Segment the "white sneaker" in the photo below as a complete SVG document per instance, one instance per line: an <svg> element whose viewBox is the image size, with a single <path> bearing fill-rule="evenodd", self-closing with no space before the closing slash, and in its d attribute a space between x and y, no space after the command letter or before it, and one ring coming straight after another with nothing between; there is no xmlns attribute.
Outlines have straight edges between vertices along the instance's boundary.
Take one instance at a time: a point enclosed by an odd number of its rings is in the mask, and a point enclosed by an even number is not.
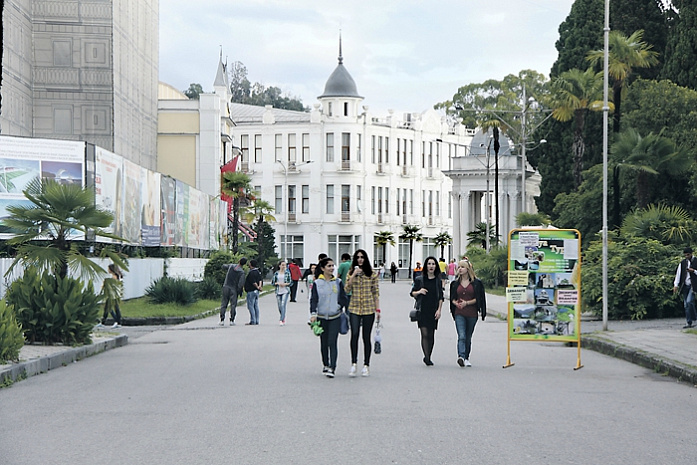
<svg viewBox="0 0 697 465"><path fill-rule="evenodd" d="M367 365L364 365L361 373L363 377L367 377L370 375L369 368Z"/></svg>
<svg viewBox="0 0 697 465"><path fill-rule="evenodd" d="M351 377L356 377L357 373L357 366L356 364L352 364L348 376Z"/></svg>
<svg viewBox="0 0 697 465"><path fill-rule="evenodd" d="M464 364L465 367L472 367L472 365L468 359L465 359Z"/></svg>
<svg viewBox="0 0 697 465"><path fill-rule="evenodd" d="M279 325L282 326L286 325L285 324L285 321L279 321Z"/></svg>
<svg viewBox="0 0 697 465"><path fill-rule="evenodd" d="M115 322L111 327L114 328L120 328L121 326L120 324Z"/></svg>
<svg viewBox="0 0 697 465"><path fill-rule="evenodd" d="M220 326L224 326L225 323L224 320L222 320L217 324Z"/></svg>

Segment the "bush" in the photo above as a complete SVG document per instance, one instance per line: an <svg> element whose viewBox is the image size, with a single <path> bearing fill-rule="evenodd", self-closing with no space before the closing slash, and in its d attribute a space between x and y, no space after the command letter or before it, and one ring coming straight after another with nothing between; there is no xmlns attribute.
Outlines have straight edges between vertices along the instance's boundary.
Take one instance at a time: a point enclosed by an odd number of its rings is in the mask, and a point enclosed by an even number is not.
<svg viewBox="0 0 697 465"><path fill-rule="evenodd" d="M21 328L16 319L12 310L6 306L4 301L0 301L0 363L11 361L17 361L19 357L19 352L24 343L24 339Z"/></svg>
<svg viewBox="0 0 697 465"><path fill-rule="evenodd" d="M71 277L61 278L45 272L41 275L33 268L26 268L23 277L13 282L7 291L6 302L13 309L19 323L23 329L25 338L31 342L75 344L86 344L91 342L90 335L99 314L100 298L95 293L91 282L85 287L82 281Z"/></svg>
<svg viewBox="0 0 697 465"><path fill-rule="evenodd" d="M182 278L178 278L162 277L151 284L146 290L146 294L152 302L157 304L168 303L175 303L181 305L189 305L197 300L196 293L196 286L191 282Z"/></svg>
<svg viewBox="0 0 697 465"><path fill-rule="evenodd" d="M201 281L196 284L196 296L200 299L208 299L213 300L220 299L222 295L221 287L215 279L211 277L207 277Z"/></svg>
<svg viewBox="0 0 697 465"><path fill-rule="evenodd" d="M682 304L679 298L672 294L673 282L675 270L681 258L680 248L674 245L666 245L656 240L631 236L626 239L608 240L608 315L610 319L635 319L677 317L683 314ZM602 316L602 241L593 241L583 256L582 277L582 299L584 311L589 311L598 316Z"/></svg>
<svg viewBox="0 0 697 465"><path fill-rule="evenodd" d="M493 246L488 254L481 247L475 246L470 246L467 251L467 255L474 268L476 276L482 281L486 288L491 287L506 286L506 274L508 267L508 250L506 246Z"/></svg>
<svg viewBox="0 0 697 465"><path fill-rule="evenodd" d="M223 285L227 271L222 269L223 264L238 263L242 255L236 255L229 252L220 251L213 254L206 264L204 270L204 278L213 278L221 288Z"/></svg>

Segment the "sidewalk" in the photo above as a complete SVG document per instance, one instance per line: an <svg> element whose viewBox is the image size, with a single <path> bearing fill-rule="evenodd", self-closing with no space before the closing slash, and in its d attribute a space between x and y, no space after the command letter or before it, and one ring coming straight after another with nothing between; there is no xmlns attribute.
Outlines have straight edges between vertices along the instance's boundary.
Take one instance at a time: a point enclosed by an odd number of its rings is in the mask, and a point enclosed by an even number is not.
<svg viewBox="0 0 697 465"><path fill-rule="evenodd" d="M583 319L581 325L582 340L581 349L589 349L634 363L657 372L697 386L697 335L682 329L684 319L671 319L640 321L612 321L608 323L609 331L602 331L602 321ZM57 368L109 349L125 345L131 339L166 328L162 326L129 326L116 329L108 329L94 332L92 345L79 347L26 345L21 350L19 363L0 365L0 386ZM487 294L488 312L489 317L505 319L507 314L507 306L505 297ZM196 327L210 325L217 319L209 319L188 322L187 326ZM243 324L246 317L246 308L241 302L238 306L238 324ZM405 293L405 301L409 297Z"/></svg>

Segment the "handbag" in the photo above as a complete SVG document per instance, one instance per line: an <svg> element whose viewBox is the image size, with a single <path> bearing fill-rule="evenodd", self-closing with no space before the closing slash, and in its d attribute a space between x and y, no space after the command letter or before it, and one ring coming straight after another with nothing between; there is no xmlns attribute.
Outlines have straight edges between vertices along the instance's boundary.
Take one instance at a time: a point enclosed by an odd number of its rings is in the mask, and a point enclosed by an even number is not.
<svg viewBox="0 0 697 465"><path fill-rule="evenodd" d="M345 311L342 311L340 315L340 326L339 333L343 335L347 334L349 330L349 318Z"/></svg>
<svg viewBox="0 0 697 465"><path fill-rule="evenodd" d="M376 354L380 354L381 352L381 344L382 340L381 331L382 324L378 323L376 326L374 337L374 353Z"/></svg>
<svg viewBox="0 0 697 465"><path fill-rule="evenodd" d="M409 317L411 322L416 322L420 319L421 311L421 295L420 295L415 298L415 300L414 309L410 311Z"/></svg>

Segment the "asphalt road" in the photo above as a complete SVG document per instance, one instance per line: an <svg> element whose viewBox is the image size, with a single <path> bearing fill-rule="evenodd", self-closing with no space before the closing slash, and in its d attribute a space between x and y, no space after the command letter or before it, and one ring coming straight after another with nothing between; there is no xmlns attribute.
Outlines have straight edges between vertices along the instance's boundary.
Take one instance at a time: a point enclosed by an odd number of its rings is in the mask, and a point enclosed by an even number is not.
<svg viewBox="0 0 697 465"><path fill-rule="evenodd" d="M246 309L240 306L236 327L217 327L217 316L140 335L126 346L29 379L0 390L0 464L326 464L462 464L560 464L694 464L696 389L635 365L590 351L582 351L583 368L575 372L577 349L556 343L511 342L511 360L516 366L501 369L506 360L506 323L494 318L478 323L474 336L471 369L456 366L456 335L451 317L446 314L437 333L433 368L422 364L418 330L407 318L411 306L408 283L381 284L383 319L383 354L373 355L370 378L349 378L348 336L340 336L338 376L333 380L322 377L318 340L307 327L307 294L299 294L299 303L289 304L288 325L280 328L273 295L261 298L261 326L245 327Z"/></svg>

